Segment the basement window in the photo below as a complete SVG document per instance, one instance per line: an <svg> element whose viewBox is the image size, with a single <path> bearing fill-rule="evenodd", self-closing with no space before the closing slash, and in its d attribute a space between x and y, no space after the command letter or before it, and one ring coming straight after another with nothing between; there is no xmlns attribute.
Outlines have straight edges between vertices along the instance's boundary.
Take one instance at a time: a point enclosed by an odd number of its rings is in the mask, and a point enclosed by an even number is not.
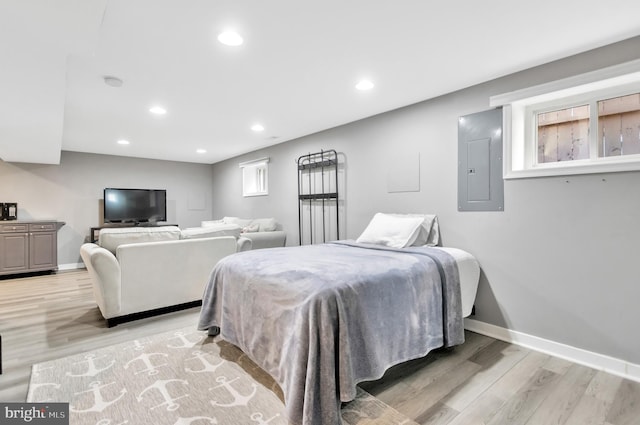
<svg viewBox="0 0 640 425"><path fill-rule="evenodd" d="M262 158L257 160L240 163L239 166L242 171L243 196L246 197L268 195L268 166L269 158Z"/></svg>
<svg viewBox="0 0 640 425"><path fill-rule="evenodd" d="M640 170L640 60L515 92L491 97L491 106L503 106L504 122L504 166L503 175L505 179L515 178L595 173Z"/></svg>

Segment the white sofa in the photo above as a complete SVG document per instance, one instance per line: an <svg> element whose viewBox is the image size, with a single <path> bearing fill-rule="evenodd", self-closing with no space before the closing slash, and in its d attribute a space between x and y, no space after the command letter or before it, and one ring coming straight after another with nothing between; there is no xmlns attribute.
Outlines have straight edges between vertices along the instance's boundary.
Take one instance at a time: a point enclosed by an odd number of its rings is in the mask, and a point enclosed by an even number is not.
<svg viewBox="0 0 640 425"><path fill-rule="evenodd" d="M143 317L198 305L201 301L205 285L214 266L221 258L241 250L250 249L250 241L232 236L208 237L211 233L182 231L174 226L123 228L101 229L98 244L86 243L81 246L80 254L90 274L95 298L101 313L109 326Z"/></svg>
<svg viewBox="0 0 640 425"><path fill-rule="evenodd" d="M251 240L251 249L259 249L275 247L284 247L286 243L286 232L282 230L280 224L273 218L265 218L247 219L236 217L225 217L219 220L203 221L201 223L202 228L219 229L233 229L239 232L240 236Z"/></svg>

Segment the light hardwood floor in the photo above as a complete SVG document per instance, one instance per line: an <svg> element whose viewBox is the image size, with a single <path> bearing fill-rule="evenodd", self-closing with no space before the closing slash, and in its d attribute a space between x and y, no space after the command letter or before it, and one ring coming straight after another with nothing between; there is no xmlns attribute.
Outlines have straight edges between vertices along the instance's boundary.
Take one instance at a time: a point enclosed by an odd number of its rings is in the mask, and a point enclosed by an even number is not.
<svg viewBox="0 0 640 425"><path fill-rule="evenodd" d="M640 424L640 383L631 381L471 332L466 332L466 343L454 349L433 352L424 358L402 364L390 369L381 380L360 384L364 389L419 423L434 425L506 425L551 425L636 425ZM80 270L47 275L0 280L0 334L2 338L3 373L0 377L0 401L25 401L32 364L182 327L196 325L199 308L187 310L107 328L93 300L89 277L86 271Z"/></svg>

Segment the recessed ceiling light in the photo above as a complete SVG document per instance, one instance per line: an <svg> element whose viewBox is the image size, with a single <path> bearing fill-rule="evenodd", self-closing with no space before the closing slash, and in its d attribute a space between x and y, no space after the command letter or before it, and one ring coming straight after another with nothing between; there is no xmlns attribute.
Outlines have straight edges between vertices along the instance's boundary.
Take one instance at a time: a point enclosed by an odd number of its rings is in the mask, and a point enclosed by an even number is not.
<svg viewBox="0 0 640 425"><path fill-rule="evenodd" d="M198 149L195 151L199 154L203 154L207 152L205 149Z"/></svg>
<svg viewBox="0 0 640 425"><path fill-rule="evenodd" d="M364 91L372 89L374 86L374 84L369 80L360 80L355 87L358 90Z"/></svg>
<svg viewBox="0 0 640 425"><path fill-rule="evenodd" d="M167 112L168 111L164 108L156 105L156 106L151 107L149 110L150 113L157 115L165 115Z"/></svg>
<svg viewBox="0 0 640 425"><path fill-rule="evenodd" d="M251 130L255 132L259 132L264 131L264 127L260 124L255 124L251 126Z"/></svg>
<svg viewBox="0 0 640 425"><path fill-rule="evenodd" d="M243 38L239 34L234 31L224 31L218 35L218 40L219 42L228 46L238 46L243 44Z"/></svg>
<svg viewBox="0 0 640 425"><path fill-rule="evenodd" d="M112 76L104 76L103 79L105 83L106 84L112 87L120 87L123 85L123 81L119 78Z"/></svg>
<svg viewBox="0 0 640 425"><path fill-rule="evenodd" d="M129 141L124 139L121 139L117 141L118 144L123 145L129 145L130 143Z"/></svg>

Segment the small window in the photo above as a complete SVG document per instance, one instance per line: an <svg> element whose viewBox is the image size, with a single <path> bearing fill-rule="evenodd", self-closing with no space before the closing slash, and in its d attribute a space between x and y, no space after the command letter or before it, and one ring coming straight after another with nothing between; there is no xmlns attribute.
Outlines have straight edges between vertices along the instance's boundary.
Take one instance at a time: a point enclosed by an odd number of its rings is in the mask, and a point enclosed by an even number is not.
<svg viewBox="0 0 640 425"><path fill-rule="evenodd" d="M242 171L243 197L258 196L268 195L268 166L269 158L263 158L263 159L241 163L240 167Z"/></svg>
<svg viewBox="0 0 640 425"><path fill-rule="evenodd" d="M489 104L495 107L502 106L504 131L504 163L503 177L507 179L546 176L628 171L640 170L640 59L596 71L492 97Z"/></svg>

